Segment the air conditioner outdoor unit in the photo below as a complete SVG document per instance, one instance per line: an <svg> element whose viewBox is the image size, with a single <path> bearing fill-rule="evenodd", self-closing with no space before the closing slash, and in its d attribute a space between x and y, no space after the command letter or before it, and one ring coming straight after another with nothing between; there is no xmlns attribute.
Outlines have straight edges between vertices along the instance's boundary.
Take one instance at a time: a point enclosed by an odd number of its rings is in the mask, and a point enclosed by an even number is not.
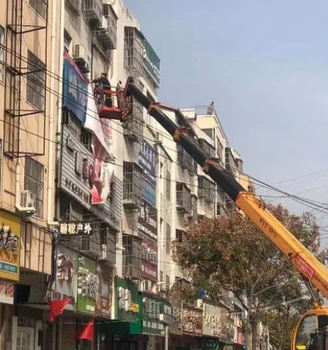
<svg viewBox="0 0 328 350"><path fill-rule="evenodd" d="M108 28L108 19L104 16L102 16L102 21L101 28L106 29Z"/></svg>
<svg viewBox="0 0 328 350"><path fill-rule="evenodd" d="M163 142L163 135L161 133L157 132L156 131L155 142L157 144L162 144Z"/></svg>
<svg viewBox="0 0 328 350"><path fill-rule="evenodd" d="M19 211L23 214L26 215L34 215L36 212L36 204L34 195L31 191L27 190L21 190L20 193L20 203L19 207L17 204L16 209Z"/></svg>
<svg viewBox="0 0 328 350"><path fill-rule="evenodd" d="M107 258L107 246L104 244L102 244L101 247L101 258L102 260L106 260Z"/></svg>
<svg viewBox="0 0 328 350"><path fill-rule="evenodd" d="M88 65L87 52L84 46L79 44L76 44L74 48L74 52L73 57L75 61L84 62Z"/></svg>

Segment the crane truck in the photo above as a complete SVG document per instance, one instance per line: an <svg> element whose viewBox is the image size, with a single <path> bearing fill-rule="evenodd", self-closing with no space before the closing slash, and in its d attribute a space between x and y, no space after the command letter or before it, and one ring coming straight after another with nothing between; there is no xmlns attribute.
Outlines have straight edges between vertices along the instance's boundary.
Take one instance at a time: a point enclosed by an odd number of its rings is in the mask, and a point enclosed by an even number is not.
<svg viewBox="0 0 328 350"><path fill-rule="evenodd" d="M315 296L314 288L322 293L323 297L328 298L328 271L324 265L277 219L268 211L264 202L253 193L246 191L236 179L215 159L206 154L200 146L188 120L183 115L181 111L161 104L152 102L134 83L134 77L129 77L124 89L119 96L120 109L114 107L110 110L103 117L110 119L118 119L123 123L127 123L133 116L133 101L137 100L148 112L173 138L175 142L183 147L190 155L225 193L233 200L235 204L271 241L284 255L289 262L301 273L306 281L314 301L314 306L300 317L291 335L291 350L328 350L328 308L324 307L320 299ZM173 111L177 114L178 125L165 114L165 110Z"/></svg>

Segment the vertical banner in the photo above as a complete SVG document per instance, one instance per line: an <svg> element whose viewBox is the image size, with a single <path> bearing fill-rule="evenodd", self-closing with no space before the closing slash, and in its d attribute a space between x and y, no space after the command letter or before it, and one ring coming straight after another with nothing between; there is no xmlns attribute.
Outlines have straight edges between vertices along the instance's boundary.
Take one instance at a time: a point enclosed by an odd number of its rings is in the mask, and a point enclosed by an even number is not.
<svg viewBox="0 0 328 350"><path fill-rule="evenodd" d="M140 144L139 155L139 165L143 168L142 191L142 195L141 208L139 212L138 223L138 232L142 238L142 277L150 280L157 281L158 249L157 241L158 237L157 217L158 215L156 205L156 176L157 154L154 148L147 142L145 140Z"/></svg>

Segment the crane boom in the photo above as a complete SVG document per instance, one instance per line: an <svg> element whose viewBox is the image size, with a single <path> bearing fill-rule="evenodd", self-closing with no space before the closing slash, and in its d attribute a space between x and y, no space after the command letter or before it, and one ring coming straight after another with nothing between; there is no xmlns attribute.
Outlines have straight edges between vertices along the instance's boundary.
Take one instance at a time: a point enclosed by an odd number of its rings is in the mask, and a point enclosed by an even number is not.
<svg viewBox="0 0 328 350"><path fill-rule="evenodd" d="M149 114L173 137L176 142L184 148L190 155L203 169L221 188L249 218L273 243L298 270L307 279L328 299L328 271L322 263L276 218L267 210L265 204L253 194L246 191L227 170L202 150L192 133L189 122L182 116L181 112L177 110L180 114L179 118L184 118L178 127L163 111L164 107L158 103L152 103L150 99L141 92L133 82L133 78L129 78L125 88L125 94L137 100L147 109ZM317 303L316 307L321 307Z"/></svg>

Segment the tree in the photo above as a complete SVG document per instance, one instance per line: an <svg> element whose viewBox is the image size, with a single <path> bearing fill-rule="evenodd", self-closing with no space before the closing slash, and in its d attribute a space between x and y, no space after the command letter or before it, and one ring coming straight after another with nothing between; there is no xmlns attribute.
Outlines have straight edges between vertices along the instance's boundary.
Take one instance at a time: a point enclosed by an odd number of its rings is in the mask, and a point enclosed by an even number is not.
<svg viewBox="0 0 328 350"><path fill-rule="evenodd" d="M202 287L207 290L208 295L214 300L218 300L222 295L223 291L232 291L240 301L249 310L244 332L248 348L255 350L257 341L257 327L260 320L264 318L267 309L291 299L295 299L301 297L301 280L299 274L284 257L283 255L269 240L249 219L242 216L235 210L229 217L221 216L216 218L203 220L189 230L186 242L177 248L177 259L180 266L192 279L195 287ZM310 213L305 213L300 216L292 215L282 205L268 206L269 210L306 246L313 252L317 252L319 248L319 229L315 219Z"/></svg>

